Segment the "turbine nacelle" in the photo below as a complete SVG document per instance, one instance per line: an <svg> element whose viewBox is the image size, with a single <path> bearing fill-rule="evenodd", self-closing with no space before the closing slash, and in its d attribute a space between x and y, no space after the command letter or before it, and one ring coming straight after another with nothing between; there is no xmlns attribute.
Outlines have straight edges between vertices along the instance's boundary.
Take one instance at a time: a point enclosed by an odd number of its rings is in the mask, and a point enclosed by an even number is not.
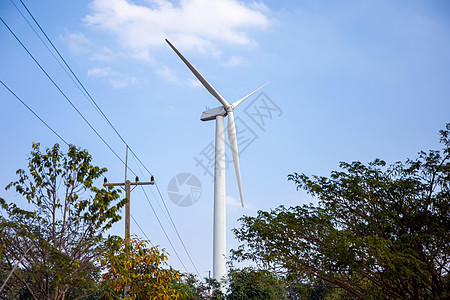
<svg viewBox="0 0 450 300"><path fill-rule="evenodd" d="M201 117L201 121L208 121L215 120L217 116L221 116L225 117L227 114L227 110L222 106L220 106L203 112Z"/></svg>

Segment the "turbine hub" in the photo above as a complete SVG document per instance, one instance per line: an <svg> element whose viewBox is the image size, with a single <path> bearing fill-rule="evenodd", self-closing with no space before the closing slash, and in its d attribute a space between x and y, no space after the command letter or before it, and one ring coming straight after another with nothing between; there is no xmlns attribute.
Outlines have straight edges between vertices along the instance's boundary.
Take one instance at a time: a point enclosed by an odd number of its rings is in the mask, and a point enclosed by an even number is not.
<svg viewBox="0 0 450 300"><path fill-rule="evenodd" d="M233 112L234 111L234 107L233 104L230 104L226 109L227 112Z"/></svg>

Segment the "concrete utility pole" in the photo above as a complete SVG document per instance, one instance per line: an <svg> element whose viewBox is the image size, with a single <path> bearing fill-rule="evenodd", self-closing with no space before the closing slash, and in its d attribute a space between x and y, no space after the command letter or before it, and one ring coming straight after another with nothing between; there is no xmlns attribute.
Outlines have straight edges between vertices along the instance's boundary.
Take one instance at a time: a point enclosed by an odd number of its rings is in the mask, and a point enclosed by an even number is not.
<svg viewBox="0 0 450 300"><path fill-rule="evenodd" d="M107 179L105 177L103 186L125 186L126 196L127 201L126 205L125 214L125 240L130 239L130 208L131 186L144 185L154 185L154 178L155 177L151 176L151 182L139 182L139 179L136 175L135 182L131 183L128 179L127 181L127 174L128 164L127 166L128 158L128 146L127 144L126 151L125 174L125 183L107 183ZM127 298L130 287L131 286L127 285L124 290L124 297Z"/></svg>
<svg viewBox="0 0 450 300"><path fill-rule="evenodd" d="M128 155L128 144L126 150L125 174L125 182L123 183L108 183L106 179L106 177L103 186L125 186L126 195L126 199L128 200L126 204L125 217L125 239L129 239L130 237L130 208L131 186L144 185L153 185L154 183L154 178L155 177L151 176L151 181L149 182L139 182L139 178L136 176L135 182L130 182L132 181L127 180L127 173L128 165L127 167Z"/></svg>

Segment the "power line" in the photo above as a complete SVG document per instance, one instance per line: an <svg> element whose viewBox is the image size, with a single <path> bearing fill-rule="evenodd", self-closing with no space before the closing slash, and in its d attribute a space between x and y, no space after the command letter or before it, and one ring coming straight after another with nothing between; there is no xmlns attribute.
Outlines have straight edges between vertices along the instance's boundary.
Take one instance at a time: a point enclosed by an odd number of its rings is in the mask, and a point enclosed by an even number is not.
<svg viewBox="0 0 450 300"><path fill-rule="evenodd" d="M0 83L19 101L36 117L49 129L60 139L68 146L70 145L52 128L38 115L18 96L2 81L0 79Z"/></svg>
<svg viewBox="0 0 450 300"><path fill-rule="evenodd" d="M175 224L166 204L158 185L156 181L155 182L155 186L166 210L170 220L171 224L177 235L188 257L190 261L200 278L202 278L201 277L192 259L190 254L187 249ZM134 157L140 162L150 175L152 175L152 174L147 168L140 160L134 152L130 149ZM148 201L151 206L149 199L147 198Z"/></svg>
<svg viewBox="0 0 450 300"><path fill-rule="evenodd" d="M65 60L50 39L33 15L22 0L20 0L21 3L55 51L73 76L84 91L83 95L88 97L97 110L110 126L126 146L127 143L100 108L84 86ZM121 162L125 164L121 158L117 154L106 142L90 124L66 96L31 54L23 44L12 31L2 18L2 21L9 30L27 52L33 59L66 99L91 128L116 156ZM182 239L167 207L157 184L156 185L159 195L169 216L172 225L189 259L197 272L198 274L198 271ZM46 47L61 67L63 68L67 75L69 75L58 60L50 50L31 25L12 0L10 0L35 33ZM151 176L152 174L131 148L129 148L131 152ZM129 169L135 176L136 174L130 167ZM77 85L76 85L79 89L81 88ZM74 83L73 79L69 76Z"/></svg>
<svg viewBox="0 0 450 300"><path fill-rule="evenodd" d="M55 86L58 90L84 120L97 135L108 147L116 156L121 161L125 164L121 158L118 155L101 136L93 127L75 106L46 71L43 68L30 52L27 48L14 33L12 30L5 22L1 17L0 19L10 32L16 39L39 67L41 70L47 77ZM176 250L166 232L156 213L152 207L154 213L157 218L158 222L161 227L173 250L183 266L187 273L187 269ZM129 170L135 175L137 174L131 169ZM54 130L49 127L53 132L59 136ZM131 153L135 155L134 152ZM148 196L146 195L146 196L148 200ZM41 119L45 124L45 122ZM195 264L194 267L196 269Z"/></svg>
<svg viewBox="0 0 450 300"><path fill-rule="evenodd" d="M154 245L150 239L143 230L136 220L133 216L134 215L130 214L131 217L135 223L141 231L145 237L150 243L154 248Z"/></svg>
<svg viewBox="0 0 450 300"><path fill-rule="evenodd" d="M36 117L49 129L60 139L69 147L69 143L68 143L49 125L38 115L16 94L1 80L0 79L0 83L19 101ZM150 243L153 247L154 246L153 244L135 218L130 214L131 217L140 230ZM185 267L183 263L179 257L178 255L177 255L180 260L181 264L182 262L183 267ZM186 272L187 272L186 268L185 268Z"/></svg>
<svg viewBox="0 0 450 300"><path fill-rule="evenodd" d="M201 276L195 265L192 260L188 251L184 244L184 243L175 226L166 205L165 205L164 200L161 195L161 199L163 200L164 207L165 206L168 213L170 218L170 221L172 221L172 225L176 232L181 242L184 249L188 256L188 257L192 264L196 272L199 276L201 279ZM161 227L162 226L160 221L151 203L149 198L145 192L144 187L140 187L142 188L148 203L149 204L159 223ZM169 220L169 219L160 205L158 201L155 201L163 212L164 216ZM142 171L138 164L135 165L137 165L139 170L144 177L145 179L145 176ZM150 190L152 193L155 199L156 199L155 195L154 195L152 190ZM133 154L133 157L136 158L135 154ZM155 184L156 186L156 181Z"/></svg>
<svg viewBox="0 0 450 300"><path fill-rule="evenodd" d="M163 201L164 207L165 207L167 211L172 224L179 239L184 249L187 254L190 261L199 276L200 277L201 277L198 270L197 269L185 245L173 220L168 210L164 200ZM155 182L155 185L159 194L161 198L162 200L163 198L159 188L157 184Z"/></svg>
<svg viewBox="0 0 450 300"><path fill-rule="evenodd" d="M152 210L158 222L162 229L164 234L168 240L170 244L176 255L180 261L187 273L187 269L186 267L180 258L175 248L169 238L164 228L161 223L159 218L156 213L156 212L153 207L153 206L149 200L149 199L143 187L141 187L144 194L147 199L148 203L149 203ZM195 266L194 267L196 270ZM198 271L197 272L198 274Z"/></svg>
<svg viewBox="0 0 450 300"><path fill-rule="evenodd" d="M113 125L109 120L84 86L65 60L60 53L38 22L22 0L20 0L21 3L31 17L52 47L58 55L73 76L81 87L87 96L90 101L101 115L104 118L114 131L119 137L125 145L127 144L125 141Z"/></svg>
<svg viewBox="0 0 450 300"><path fill-rule="evenodd" d="M39 63L17 36L1 17L0 18L0 19L5 26L20 44L23 48L33 60L39 67L41 70L53 84L63 96L70 104L72 107L82 118L103 142L115 155L123 164L125 164L118 154L114 151L111 147L95 129L83 115L76 107L72 102L65 94L52 78ZM133 171L132 172L135 174Z"/></svg>
<svg viewBox="0 0 450 300"><path fill-rule="evenodd" d="M135 161L136 166L137 166L140 173L146 181L146 176L142 170L138 162L137 161L135 156L134 155L132 156ZM169 218L164 210L161 205L159 201L155 201L158 205L158 206L164 215L166 219L166 220L170 222L169 219ZM157 198L154 193L152 188L150 191L154 199L156 200Z"/></svg>
<svg viewBox="0 0 450 300"><path fill-rule="evenodd" d="M49 129L60 139L69 147L69 143L68 143L46 122L36 113L13 91L1 80L0 79L0 83L19 101L36 117ZM132 215L131 216L133 220L146 238L147 238L152 246L154 246L153 244L144 231Z"/></svg>
<svg viewBox="0 0 450 300"><path fill-rule="evenodd" d="M182 245L182 246L186 253L191 263L199 276L200 277L201 277L193 261L189 252L182 239L170 213L163 197L158 185L156 181L155 182L155 186L161 199L169 217L171 224L177 235ZM152 174L140 160L137 156L133 151L131 151L134 157L140 162L150 175ZM147 198L148 201L151 206L149 199Z"/></svg>
<svg viewBox="0 0 450 300"><path fill-rule="evenodd" d="M71 80L88 100L90 99L85 95L83 91L74 79L64 67L61 62L50 49L49 47L42 38L25 16L22 12L17 6L14 2L15 1L11 0L10 1L35 34L46 48L62 69L68 76ZM30 12L28 10L24 3L22 3L29 13L33 19L34 19ZM53 47L56 51L59 55L59 53L48 38L46 39L49 40ZM96 109L97 109L93 103L89 101L92 106ZM63 61L65 62L63 58L60 56ZM44 34L46 36L45 34L46 33L41 30Z"/></svg>
<svg viewBox="0 0 450 300"><path fill-rule="evenodd" d="M72 70L60 53L55 46L28 8L22 0L19 0L28 13L51 45L61 59L64 63L66 67L70 70L70 72L75 78L86 94L107 122L122 141L125 145L129 146L104 113L81 82L77 76ZM151 176L154 176L132 149L129 147L129 149L133 155ZM159 189L157 188L163 202L166 210L170 217L171 222L178 235L179 235L175 225L171 217L167 207Z"/></svg>

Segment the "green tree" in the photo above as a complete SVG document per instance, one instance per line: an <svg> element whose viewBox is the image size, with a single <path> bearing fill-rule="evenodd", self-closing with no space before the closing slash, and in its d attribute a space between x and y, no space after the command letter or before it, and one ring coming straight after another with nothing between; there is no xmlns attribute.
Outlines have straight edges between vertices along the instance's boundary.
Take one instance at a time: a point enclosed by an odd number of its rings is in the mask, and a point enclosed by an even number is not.
<svg viewBox="0 0 450 300"><path fill-rule="evenodd" d="M208 295L208 288L203 281L199 280L195 275L191 274L186 274L182 277L182 281L177 283L176 287L180 292L180 300L199 300L204 299L204 297Z"/></svg>
<svg viewBox="0 0 450 300"><path fill-rule="evenodd" d="M303 280L301 281L297 280L291 281L285 279L286 289L288 290L289 298L287 299L304 299L313 300L332 299L331 295L331 291L332 287L330 284L325 282L321 280Z"/></svg>
<svg viewBox="0 0 450 300"><path fill-rule="evenodd" d="M107 250L100 259L102 266L106 269L99 286L103 290L102 298L109 299L117 299L123 297L126 288L128 288L128 299L179 299L180 295L180 289L176 289L181 277L179 272L167 266L166 261L168 257L165 251L161 250L157 247L148 247L148 241L142 240L136 238L123 240L121 237L113 236L107 240Z"/></svg>
<svg viewBox="0 0 450 300"><path fill-rule="evenodd" d="M408 160L404 163L399 162L387 167L384 161L378 159L367 165L357 162L340 164L342 170L332 172L330 177L314 176L310 177L303 174L291 174L288 178L296 183L298 189L303 188L318 199L318 203L287 208L281 206L268 212L259 211L256 217L241 217L241 228L233 231L242 244L234 253L235 259L250 259L268 268L278 270L300 281L324 281L336 287L333 293L336 298L385 299L450 299L449 259L450 255L450 221L449 210L450 188L450 123L440 132L443 149L419 153L417 158Z"/></svg>
<svg viewBox="0 0 450 300"><path fill-rule="evenodd" d="M126 199L119 201L119 191L111 188L101 189L94 186L94 182L105 173L106 169L91 165L92 158L86 150L81 150L70 144L67 154L62 153L58 144L41 153L39 144L33 144L27 171L21 169L17 171L19 179L9 184L6 189L13 188L29 202L28 208L22 208L14 203L8 203L2 198L0 202L8 217L1 219L0 228L1 232L0 241L3 246L2 267L8 274L17 262L22 261L0 295L7 298L22 296L35 299L79 299L96 292L100 266L95 262L102 251L103 234L112 224L120 219L119 209L126 204Z"/></svg>
<svg viewBox="0 0 450 300"><path fill-rule="evenodd" d="M205 285L207 288L207 292L208 290L211 294L211 298L219 300L223 300L225 299L225 295L222 290L223 287L225 283L214 278L204 278L206 283ZM207 294L204 296L208 295L209 297L209 294Z"/></svg>
<svg viewBox="0 0 450 300"><path fill-rule="evenodd" d="M182 277L182 281L177 283L176 287L180 292L180 300L195 300L208 299L208 297L215 299L225 299L225 296L220 289L222 285L215 279L206 277L203 281L199 279L194 275L190 274L184 274Z"/></svg>
<svg viewBox="0 0 450 300"><path fill-rule="evenodd" d="M202 291L202 289L199 284L200 283L194 275L190 274L185 274L187 275L183 276L182 280L176 284L175 283L175 288L179 291L180 295L180 300L193 300L202 299L201 295Z"/></svg>
<svg viewBox="0 0 450 300"><path fill-rule="evenodd" d="M228 276L229 285L228 290L227 299L234 300L256 299L261 300L268 300L273 299L275 300L288 299L287 287L284 282L273 273L266 270L257 270L247 267L242 269L230 269Z"/></svg>

